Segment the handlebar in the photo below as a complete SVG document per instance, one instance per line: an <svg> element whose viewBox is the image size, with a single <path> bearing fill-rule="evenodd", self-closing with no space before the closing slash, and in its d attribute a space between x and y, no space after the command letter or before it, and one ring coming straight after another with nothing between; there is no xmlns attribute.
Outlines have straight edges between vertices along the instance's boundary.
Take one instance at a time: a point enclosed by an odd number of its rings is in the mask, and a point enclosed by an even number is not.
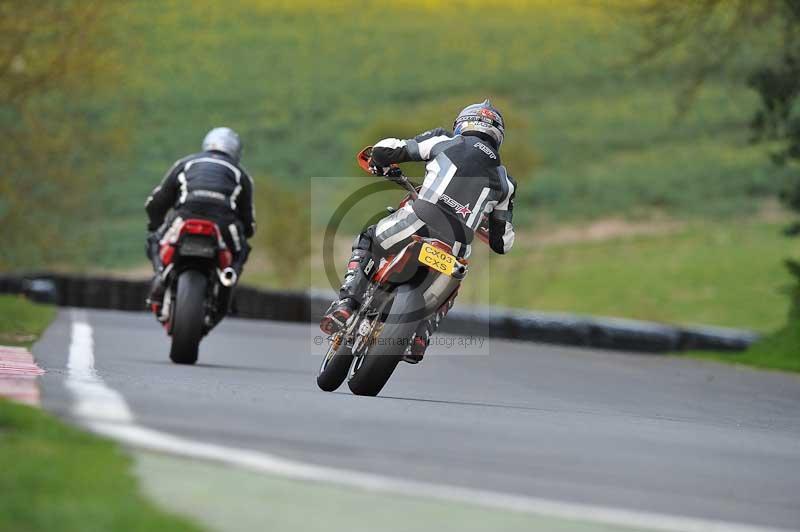
<svg viewBox="0 0 800 532"><path fill-rule="evenodd" d="M393 165L388 172L386 176L387 177L394 182L400 185L408 191L412 199L416 200L419 196L417 191L418 186L410 181L406 176L402 174L402 171L399 166Z"/></svg>

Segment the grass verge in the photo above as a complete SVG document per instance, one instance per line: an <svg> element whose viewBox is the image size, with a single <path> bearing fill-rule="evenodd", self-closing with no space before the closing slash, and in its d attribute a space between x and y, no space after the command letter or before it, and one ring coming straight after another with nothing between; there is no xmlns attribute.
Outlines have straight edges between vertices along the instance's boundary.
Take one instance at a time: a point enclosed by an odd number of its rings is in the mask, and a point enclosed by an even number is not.
<svg viewBox="0 0 800 532"><path fill-rule="evenodd" d="M55 316L55 309L51 306L33 303L23 296L7 295L0 295L0 345L24 346L29 347Z"/></svg>
<svg viewBox="0 0 800 532"><path fill-rule="evenodd" d="M0 532L71 531L79 532L108 531L122 532L179 531L193 532L200 529L187 521L157 509L142 496L131 472L131 459L112 443L68 426L35 408L0 400L0 494Z"/></svg>
<svg viewBox="0 0 800 532"><path fill-rule="evenodd" d="M131 472L131 460L113 443L68 426L38 409L0 399L0 520L0 532L33 532L58 530L64 532L95 532L112 530L116 532L153 531L194 532L200 530L189 522L159 510L143 497ZM42 333L55 314L55 309L49 306L36 304L17 296L0 296L0 343L28 346Z"/></svg>
<svg viewBox="0 0 800 532"><path fill-rule="evenodd" d="M736 364L741 364L761 368L788 371L800 373L800 316L796 316L787 323L785 327L772 334L766 336L747 350L739 353L719 352L692 352L687 355L695 358L716 360Z"/></svg>

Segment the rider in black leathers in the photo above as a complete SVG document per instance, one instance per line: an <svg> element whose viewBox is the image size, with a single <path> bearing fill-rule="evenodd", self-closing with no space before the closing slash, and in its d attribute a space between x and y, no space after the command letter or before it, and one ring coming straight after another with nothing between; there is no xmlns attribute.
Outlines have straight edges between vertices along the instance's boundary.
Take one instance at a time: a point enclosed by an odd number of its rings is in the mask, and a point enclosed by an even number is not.
<svg viewBox="0 0 800 532"><path fill-rule="evenodd" d="M452 245L453 253L465 259L470 253L474 232L480 225L484 214L488 215L489 241L492 250L503 255L513 247L514 235L512 220L516 184L500 161L499 148L504 138L504 121L499 111L487 100L467 107L455 119L453 135L442 129L431 130L406 141L388 137L373 146L371 166L374 174L392 178L388 169L391 164L409 161L426 161L426 176L417 199L368 228L355 239L352 254L338 300L333 302L320 324L324 333L333 334L341 329L360 305L362 297L379 258L395 253L407 245L413 235L435 237ZM436 316L420 324L412 346L410 361L420 361L442 316Z"/></svg>
<svg viewBox="0 0 800 532"><path fill-rule="evenodd" d="M149 219L146 252L153 265L155 274L148 300L149 305L160 306L165 291L164 280L161 275L163 268L159 254L160 241L172 225L188 218L199 218L214 221L219 227L226 244L233 255L232 266L239 278L250 251L250 247L247 241L255 233L255 216L253 204L253 181L239 163L242 148L240 138L232 129L221 127L212 129L204 138L201 153L191 155L177 161L147 199L145 207Z"/></svg>

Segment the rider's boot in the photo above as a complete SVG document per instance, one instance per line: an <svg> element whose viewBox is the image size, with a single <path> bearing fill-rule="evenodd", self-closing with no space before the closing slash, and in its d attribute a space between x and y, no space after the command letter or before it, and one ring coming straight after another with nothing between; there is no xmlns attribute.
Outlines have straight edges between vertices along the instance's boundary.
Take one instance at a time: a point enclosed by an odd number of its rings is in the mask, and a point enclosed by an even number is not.
<svg viewBox="0 0 800 532"><path fill-rule="evenodd" d="M240 252L234 255L233 260L230 266L234 273L233 282L232 286L220 286L218 298L218 307L216 313L214 324L218 323L224 317L229 314L236 315L237 311L233 294L235 288L240 278L250 250L249 245L245 244Z"/></svg>
<svg viewBox="0 0 800 532"><path fill-rule="evenodd" d="M163 278L160 272L157 272L154 276L151 282L151 286L146 301L148 307L158 316L160 313L160 309L163 303L163 299L166 291L166 286Z"/></svg>
<svg viewBox="0 0 800 532"><path fill-rule="evenodd" d="M435 331L437 325L436 318L436 314L432 317L423 321L419 324L416 332L412 340L410 348L403 357L403 361L413 364L419 363L423 358L426 350L430 343L430 339Z"/></svg>
<svg viewBox="0 0 800 532"><path fill-rule="evenodd" d="M159 238L157 233L150 233L147 238L146 245L146 253L152 264L154 272L154 276L151 282L151 286L147 296L146 303L153 312L159 315L164 296L166 290L165 281L162 277L163 267L159 251Z"/></svg>
<svg viewBox="0 0 800 532"><path fill-rule="evenodd" d="M332 335L343 329L352 315L357 311L358 305L353 298L344 298L332 302L322 319L320 323L320 328L326 335Z"/></svg>
<svg viewBox="0 0 800 532"><path fill-rule="evenodd" d="M354 249L339 294L339 299L333 302L321 320L320 327L323 332L329 335L335 334L344 328L350 318L359 309L361 298L369 283L369 275L374 264L371 253L362 249Z"/></svg>
<svg viewBox="0 0 800 532"><path fill-rule="evenodd" d="M430 343L430 339L439 327L442 321L453 306L457 292L456 292L439 308L435 314L428 319L423 321L419 324L408 353L404 355L403 360L409 363L414 364L419 363L423 358L426 350Z"/></svg>
<svg viewBox="0 0 800 532"><path fill-rule="evenodd" d="M251 250L249 243L242 238L239 243L241 247L239 251L234 253L232 262L230 266L236 273L236 280L240 279Z"/></svg>

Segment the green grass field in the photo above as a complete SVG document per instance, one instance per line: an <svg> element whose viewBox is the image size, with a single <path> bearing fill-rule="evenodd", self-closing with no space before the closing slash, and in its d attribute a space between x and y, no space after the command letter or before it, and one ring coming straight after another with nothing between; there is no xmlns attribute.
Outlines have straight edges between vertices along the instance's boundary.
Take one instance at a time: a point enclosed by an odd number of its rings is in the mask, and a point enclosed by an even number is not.
<svg viewBox="0 0 800 532"><path fill-rule="evenodd" d="M492 266L492 299L508 305L637 318L676 323L703 323L770 331L785 323L789 300L780 290L791 282L780 261L788 252L787 240L779 232L782 224L757 222L749 224L697 224L668 234L624 237L602 242L538 246L535 241L524 244L522 269L517 262L494 259ZM517 281L514 272L522 272L523 284ZM795 246L794 255L800 255L800 247Z"/></svg>
<svg viewBox="0 0 800 532"><path fill-rule="evenodd" d="M735 63L732 78L711 78L689 114L676 123L673 99L686 80L681 68L668 60L648 70L629 66L639 36L632 20L619 9L605 6L603 2L494 2L411 0L390 4L350 0L334 3L308 1L267 3L253 0L237 0L225 3L179 0L166 4L152 0L128 4L117 31L127 46L118 59L125 65L126 87L94 102L98 112L128 108L134 126L128 160L120 160L103 193L110 219L103 229L99 258L106 265L121 266L140 256L144 198L174 159L197 149L203 131L222 122L240 130L247 144L245 162L258 182L276 180L302 189L310 176L352 175L354 152L384 135L410 135L437 125L449 126L461 105L491 95L505 111L509 124L503 159L522 182L517 217L523 226L542 218L554 223L614 216L648 219L653 216L738 218L758 210L758 201L776 191L780 181L761 147L748 144L747 123L758 102L737 77L747 66Z"/></svg>

